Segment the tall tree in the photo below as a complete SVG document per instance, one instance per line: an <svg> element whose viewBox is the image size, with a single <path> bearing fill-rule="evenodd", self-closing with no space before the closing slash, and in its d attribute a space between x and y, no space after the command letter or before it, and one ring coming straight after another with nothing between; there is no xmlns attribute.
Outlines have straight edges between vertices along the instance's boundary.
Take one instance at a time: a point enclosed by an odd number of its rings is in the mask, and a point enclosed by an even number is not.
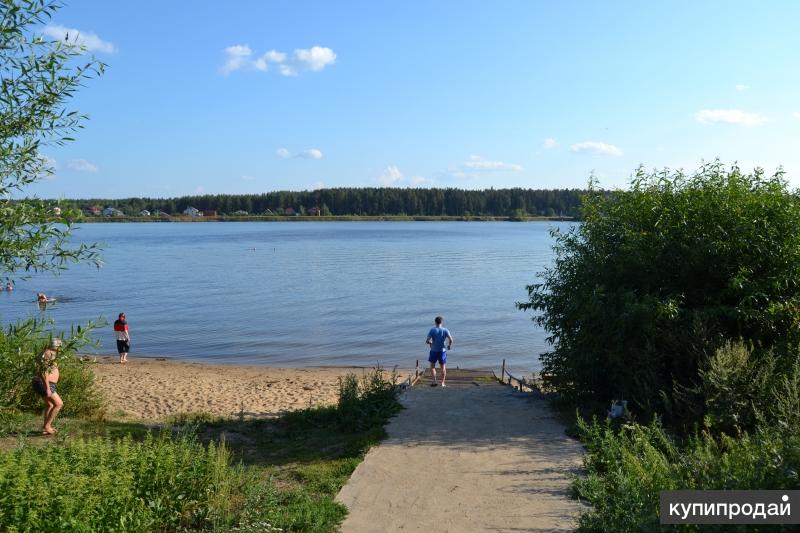
<svg viewBox="0 0 800 533"><path fill-rule="evenodd" d="M57 2L41 0L0 0L0 274L11 276L19 272L57 270L74 261L88 260L100 264L95 245L68 246L71 225L78 212L68 208L60 212L47 203L33 199L19 200L29 185L53 173L52 163L40 152L43 147L63 144L73 140L71 135L82 126L86 116L67 108L67 103L77 88L86 80L103 74L104 64L94 59L80 61L85 50L68 39L63 42L46 40L35 30L49 19L60 6Z"/></svg>

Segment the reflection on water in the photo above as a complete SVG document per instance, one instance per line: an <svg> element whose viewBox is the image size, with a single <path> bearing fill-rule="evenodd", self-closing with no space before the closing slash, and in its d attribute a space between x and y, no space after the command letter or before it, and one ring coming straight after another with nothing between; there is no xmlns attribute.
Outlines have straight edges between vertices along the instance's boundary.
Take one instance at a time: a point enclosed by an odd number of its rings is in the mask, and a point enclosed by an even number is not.
<svg viewBox="0 0 800 533"><path fill-rule="evenodd" d="M78 265L57 276L49 274L17 281L17 291L0 293L0 319L4 322L31 315L52 317L61 329L103 316L109 323L124 310L130 323L134 355L164 355L185 359L283 366L399 364L406 367L426 357L425 336L434 316L442 313L456 340L449 362L454 365L473 367L497 366L504 357L512 368L529 371L538 367L537 355L546 348L545 334L513 305L526 297L525 286L536 281L536 274L552 261L549 223L372 222L302 223L198 223L88 224L77 229L75 241L104 242L104 269ZM104 354L115 350L110 325L98 333ZM40 313L35 300L37 291L57 299Z"/></svg>

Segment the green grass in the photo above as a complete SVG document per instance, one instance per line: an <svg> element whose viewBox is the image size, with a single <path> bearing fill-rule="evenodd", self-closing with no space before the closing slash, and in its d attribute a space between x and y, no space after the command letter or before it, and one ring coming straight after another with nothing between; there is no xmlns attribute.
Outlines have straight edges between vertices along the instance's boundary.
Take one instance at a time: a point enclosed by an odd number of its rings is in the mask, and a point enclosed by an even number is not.
<svg viewBox="0 0 800 533"><path fill-rule="evenodd" d="M0 441L0 530L34 531L40 528L43 517L57 522L50 524L62 531L159 531L180 529L234 531L267 531L274 527L287 531L334 531L348 511L333 499L368 449L385 437L384 423L400 409L392 383L376 373L359 381L353 376L341 381L339 405L293 412L276 419L223 420L196 413L172 418L163 431L137 423L60 418L56 424L60 431L56 439L39 436L40 418L31 414L21 415L14 430Z"/></svg>

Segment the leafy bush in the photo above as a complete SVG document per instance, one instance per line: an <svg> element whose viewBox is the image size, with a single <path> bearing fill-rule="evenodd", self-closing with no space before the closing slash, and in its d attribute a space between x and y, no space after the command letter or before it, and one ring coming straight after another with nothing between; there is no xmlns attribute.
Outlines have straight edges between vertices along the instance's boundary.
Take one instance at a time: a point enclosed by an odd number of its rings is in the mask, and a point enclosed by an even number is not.
<svg viewBox="0 0 800 533"><path fill-rule="evenodd" d="M148 435L143 442L137 443L128 438L115 441L106 439L72 440L43 447L23 445L9 453L0 453L0 523L14 531L40 531L43 524L55 531L149 531L214 525L229 519L242 497L241 490L245 478L240 468L230 468L230 454L224 444L203 446L187 433L174 439L165 432L156 437Z"/></svg>
<svg viewBox="0 0 800 533"><path fill-rule="evenodd" d="M63 415L96 415L102 411L102 399L94 384L94 374L89 366L75 357L76 350L92 342L89 336L95 325L91 324L84 328L79 327L73 328L69 335L52 333L46 329L51 323L33 319L28 319L0 330L0 408L11 408L23 410L38 410L42 408L42 402L32 389L31 381L34 376L42 371L40 354L48 347L51 337L58 336L64 340L63 345L56 359L59 367L60 377L58 384L58 393L64 400Z"/></svg>
<svg viewBox="0 0 800 533"><path fill-rule="evenodd" d="M360 380L356 375L351 373L339 378L339 386L337 410L337 416L341 425L350 430L358 430L378 424L382 425L383 421L396 412L398 408L396 387L397 381L396 369L387 376L384 370L379 366L362 376Z"/></svg>
<svg viewBox="0 0 800 533"><path fill-rule="evenodd" d="M662 411L672 424L690 427L703 413L684 410L676 403L675 390L696 388L711 356L731 338L752 342L752 364L763 364L770 348L796 344L800 339L800 199L788 190L781 171L768 178L760 169L749 175L716 162L704 165L694 174L637 171L628 191L602 192L593 184L583 206L583 224L557 234L555 265L543 273L543 282L529 286L529 300L518 307L542 312L533 319L547 330L554 348L541 356L544 384L574 402L604 404L615 399L626 398L644 419ZM784 372L793 366L793 360L777 360Z"/></svg>
<svg viewBox="0 0 800 533"><path fill-rule="evenodd" d="M696 490L800 489L800 432L797 427L790 431L773 428L733 438L725 435L715 438L706 432L682 442L675 442L655 420L648 426L628 423L616 431L610 423L600 424L596 420L590 424L579 421L581 437L589 452L584 461L588 475L575 482L577 494L592 504L592 509L580 516L579 531L645 531L659 529L659 493L663 490Z"/></svg>

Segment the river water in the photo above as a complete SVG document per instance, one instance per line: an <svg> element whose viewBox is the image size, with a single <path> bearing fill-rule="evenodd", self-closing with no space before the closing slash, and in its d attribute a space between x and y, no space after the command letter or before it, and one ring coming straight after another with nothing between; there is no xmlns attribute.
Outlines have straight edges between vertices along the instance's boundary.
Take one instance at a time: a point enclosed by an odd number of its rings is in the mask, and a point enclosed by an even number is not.
<svg viewBox="0 0 800 533"><path fill-rule="evenodd" d="M537 370L539 353L547 349L544 332L531 321L531 314L516 310L515 302L526 299L526 285L537 281L537 274L553 262L551 227L567 228L569 223L455 222L245 222L241 223L117 223L80 225L74 233L74 242L103 242L103 269L78 264L58 275L42 274L18 281L15 292L0 292L0 321L5 324L29 316L50 317L60 329L102 318L110 323L95 333L102 344L97 353L116 353L110 324L121 310L126 313L132 336L131 355L164 356L185 360L278 366L375 365L410 367L427 356L424 340L436 314L443 316L456 341L449 355L450 365L473 368L498 367L504 357L515 371ZM39 290L58 300L41 312L34 299Z"/></svg>

